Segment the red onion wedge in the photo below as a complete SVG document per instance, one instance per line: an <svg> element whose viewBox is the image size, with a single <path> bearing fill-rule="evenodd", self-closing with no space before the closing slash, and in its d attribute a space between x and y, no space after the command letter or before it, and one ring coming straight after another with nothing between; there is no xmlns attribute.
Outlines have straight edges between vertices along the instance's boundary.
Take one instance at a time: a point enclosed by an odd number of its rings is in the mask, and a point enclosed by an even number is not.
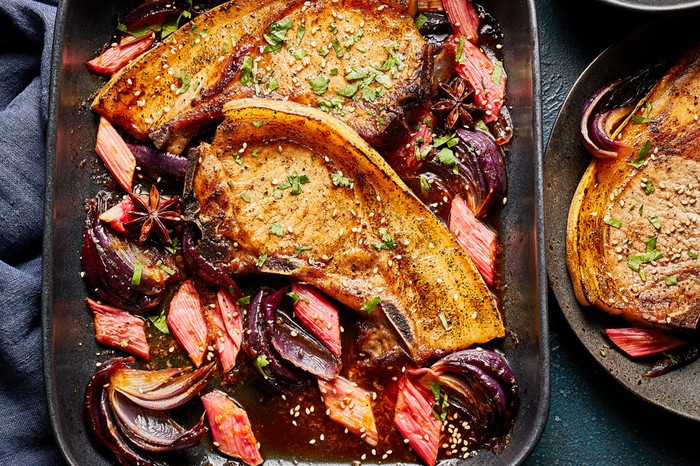
<svg viewBox="0 0 700 466"><path fill-rule="evenodd" d="M499 117L501 108L504 103L507 78L503 65L498 61L494 62L476 46L467 40L461 40L458 36L449 41L449 45L454 48L456 54L461 45L462 52L460 57L456 57L456 69L459 75L470 83L475 92L474 99L475 104L485 112L483 120L486 124L494 121Z"/></svg>
<svg viewBox="0 0 700 466"><path fill-rule="evenodd" d="M127 234L130 232L125 228L125 224L133 220L134 218L129 212L134 211L134 206L133 202L128 195L125 195L122 201L112 207L99 215L99 219L104 222L109 224L111 228L118 232Z"/></svg>
<svg viewBox="0 0 700 466"><path fill-rule="evenodd" d="M394 424L403 437L408 440L410 445L427 465L431 466L435 464L440 443L442 422L433 415L433 396L421 385L413 383L406 375L399 380L399 388L394 417Z"/></svg>
<svg viewBox="0 0 700 466"><path fill-rule="evenodd" d="M87 297L87 302L94 315L94 324L96 336L96 340L100 343L117 348L134 355L149 360L150 358L150 348L147 341L145 330L145 324L143 319L132 315L127 312L112 306L105 305L97 302Z"/></svg>
<svg viewBox="0 0 700 466"><path fill-rule="evenodd" d="M629 328L609 328L605 330L607 335L615 345L628 355L634 358L650 356L662 353L689 344L686 340L662 329L654 328L631 327Z"/></svg>
<svg viewBox="0 0 700 466"><path fill-rule="evenodd" d="M127 35L122 38L118 44L112 45L95 58L86 63L89 69L96 73L106 75L111 75L118 71L135 58L139 56L151 47L155 41L155 34L151 33L138 37Z"/></svg>
<svg viewBox="0 0 700 466"><path fill-rule="evenodd" d="M623 84L624 80L619 80L602 87L592 94L585 103L582 112L579 129L583 143L586 148L594 157L602 159L613 159L619 157L628 157L633 151L633 147L629 145L613 140L607 132L605 122L598 113L601 106L619 86Z"/></svg>
<svg viewBox="0 0 700 466"><path fill-rule="evenodd" d="M478 39L479 17L475 8L471 0L442 0L442 3L453 28L454 34L463 36L470 42L475 44Z"/></svg>
<svg viewBox="0 0 700 466"><path fill-rule="evenodd" d="M132 184L136 163L135 158L122 138L116 130L106 118L100 116L96 144L96 151L109 171L121 187L129 194L132 190Z"/></svg>
<svg viewBox="0 0 700 466"><path fill-rule="evenodd" d="M377 446L379 438L375 418L372 410L371 397L371 392L363 389L343 377L338 377L330 381L318 378L318 385L329 417L335 422L344 427L367 442L371 446Z"/></svg>
<svg viewBox="0 0 700 466"><path fill-rule="evenodd" d="M114 417L124 436L140 449L151 452L168 452L182 450L199 444L203 435L207 432L204 422L204 415L199 422L189 430L184 429L164 412L144 408L134 403L115 390L109 390L109 400Z"/></svg>
<svg viewBox="0 0 700 466"><path fill-rule="evenodd" d="M173 186L181 185L183 183L187 166L187 158L166 152L159 152L147 146L127 143L127 146L134 156L138 166L139 172L157 183Z"/></svg>
<svg viewBox="0 0 700 466"><path fill-rule="evenodd" d="M207 314L215 339L215 344L223 372L227 373L232 370L235 365L237 356L241 346L243 335L243 330L242 315L239 308L234 302L229 292L224 289L220 289L217 294L217 301L214 307L208 310Z"/></svg>
<svg viewBox="0 0 700 466"><path fill-rule="evenodd" d="M202 313L200 297L191 280L187 280L181 286L171 301L167 321L168 327L179 343L188 354L193 363L198 367L202 364L208 344L207 335L207 328Z"/></svg>
<svg viewBox="0 0 700 466"><path fill-rule="evenodd" d="M111 199L110 195L101 191L95 198L88 201L87 208L86 228L82 252L82 261L85 274L84 278L90 291L94 291L101 299L124 310L131 312L142 313L158 305L167 283L178 276L178 268L170 259L155 248L138 245L121 236L110 233L98 219L99 213L105 211Z"/></svg>
<svg viewBox="0 0 700 466"><path fill-rule="evenodd" d="M185 10L186 2L181 0L146 0L125 16L123 22L126 29L130 31L150 26L161 26L170 18L178 18ZM191 7L192 1L188 1Z"/></svg>
<svg viewBox="0 0 700 466"><path fill-rule="evenodd" d="M235 401L223 392L216 390L206 394L201 397L215 444L220 451L232 457L240 459L247 464L254 466L261 464L263 460L258 449L257 442L253 433L251 424L245 411L237 405Z"/></svg>
<svg viewBox="0 0 700 466"><path fill-rule="evenodd" d="M670 353L665 353L666 357L656 363L647 371L642 375L647 378L660 376L689 364L699 359L700 357L700 349L695 345L686 345Z"/></svg>
<svg viewBox="0 0 700 466"><path fill-rule="evenodd" d="M210 363L191 372L188 368L166 369L151 371L141 370L124 367L114 370L111 375L112 388L118 391L135 403L147 409L160 410L172 409L181 406L199 393L206 385L213 374L214 363Z"/></svg>
<svg viewBox="0 0 700 466"><path fill-rule="evenodd" d="M235 297L244 296L234 281L225 273L203 258L197 249L195 243L195 226L189 225L184 230L182 238L183 248L183 255L188 269L210 283L232 290L232 293Z"/></svg>
<svg viewBox="0 0 700 466"><path fill-rule="evenodd" d="M458 195L453 198L451 206L449 221L449 229L455 237L460 246L464 249L473 261L484 279L489 285L493 285L495 280L495 271L498 243L496 233L486 224L477 220L462 197Z"/></svg>
<svg viewBox="0 0 700 466"><path fill-rule="evenodd" d="M294 305L294 316L338 358L341 356L341 340L339 318L338 310L324 295L314 288L308 285L300 283L294 283L291 288L294 298L297 302Z"/></svg>

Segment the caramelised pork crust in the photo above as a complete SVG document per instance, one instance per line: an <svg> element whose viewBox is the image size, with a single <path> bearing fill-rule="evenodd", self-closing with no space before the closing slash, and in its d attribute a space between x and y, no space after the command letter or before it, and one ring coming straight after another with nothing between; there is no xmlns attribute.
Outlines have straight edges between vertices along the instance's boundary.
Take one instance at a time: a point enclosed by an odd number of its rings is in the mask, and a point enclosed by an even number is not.
<svg viewBox="0 0 700 466"><path fill-rule="evenodd" d="M425 98L429 91L432 71L430 49L416 28L412 18L377 0L318 0L313 2L260 0L235 0L201 15L116 74L95 98L92 108L141 141L150 137L158 147L178 154L197 133L222 119L221 109L228 100L254 96L293 101L322 108L343 120L374 146L384 145L386 131L403 113L405 107Z"/></svg>
<svg viewBox="0 0 700 466"><path fill-rule="evenodd" d="M567 263L577 297L581 304L595 306L613 314L620 314L630 321L687 330L696 329L700 315L700 160L700 49L696 48L680 60L656 86L648 97L651 111L648 117L653 122L642 124L628 124L622 133L621 141L636 148L631 156L610 161L597 159L591 162L576 191L569 213L567 241ZM638 169L630 164L647 149L646 163Z"/></svg>
<svg viewBox="0 0 700 466"><path fill-rule="evenodd" d="M198 246L201 254L227 273L270 273L288 275L311 284L366 317L395 330L417 362L504 336L504 326L494 297L474 265L444 225L412 193L374 150L346 125L320 111L296 104L259 99L231 101L225 108L226 120L220 125L211 145L205 144L193 150L191 159L196 166L190 181L197 211L193 218L201 225L203 236Z"/></svg>

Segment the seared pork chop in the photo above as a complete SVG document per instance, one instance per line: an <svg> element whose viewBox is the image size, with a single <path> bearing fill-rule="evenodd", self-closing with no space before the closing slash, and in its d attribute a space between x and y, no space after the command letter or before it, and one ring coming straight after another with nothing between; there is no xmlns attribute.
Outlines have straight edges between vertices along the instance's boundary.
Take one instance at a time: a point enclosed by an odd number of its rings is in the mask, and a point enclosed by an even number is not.
<svg viewBox="0 0 700 466"><path fill-rule="evenodd" d="M611 160L593 159L576 191L569 213L567 241L567 263L578 301L584 305L593 305L613 314L621 314L630 321L682 329L696 329L700 315L700 146L699 99L700 93L700 49L695 49L674 66L654 88L647 99L651 105L650 124L627 124L622 133L621 141L636 148L630 157ZM648 151L645 164L638 169L630 164Z"/></svg>
<svg viewBox="0 0 700 466"><path fill-rule="evenodd" d="M188 182L197 205L196 218L204 235L198 246L201 254L227 273L270 273L288 275L311 284L368 318L388 319L417 362L504 336L503 323L494 297L474 265L445 226L408 189L383 159L347 125L319 110L288 102L259 99L244 99L230 102L224 109L226 120L219 126L211 145L205 143L192 151L191 160L197 164Z"/></svg>
<svg viewBox="0 0 700 466"><path fill-rule="evenodd" d="M258 0L238 0L226 4L203 14L177 31L161 43L116 74L95 98L92 108L142 141L149 136L157 146L179 154L191 139L204 128L222 120L222 106L231 99L254 96L293 101L321 108L344 120L364 138L376 146L384 144L386 131L403 113L404 107L424 98L429 90L431 78L430 51L411 18L376 0L317 0L313 2Z"/></svg>

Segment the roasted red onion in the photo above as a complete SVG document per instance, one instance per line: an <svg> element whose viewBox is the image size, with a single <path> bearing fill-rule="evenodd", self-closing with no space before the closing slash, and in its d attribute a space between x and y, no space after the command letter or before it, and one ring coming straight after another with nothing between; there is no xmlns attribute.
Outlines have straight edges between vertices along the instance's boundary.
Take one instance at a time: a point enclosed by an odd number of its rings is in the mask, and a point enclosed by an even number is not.
<svg viewBox="0 0 700 466"><path fill-rule="evenodd" d="M123 23L127 30L131 31L148 26L162 25L170 18L178 18L186 8L186 2L179 0L146 0L124 17Z"/></svg>
<svg viewBox="0 0 700 466"><path fill-rule="evenodd" d="M183 255L189 271L194 273L205 280L218 286L230 289L235 298L243 295L234 281L229 276L206 260L202 256L196 248L195 241L195 226L189 225L184 230L182 238Z"/></svg>
<svg viewBox="0 0 700 466"><path fill-rule="evenodd" d="M626 157L632 153L633 147L614 140L604 130L600 125L601 121L597 113L602 104L617 87L621 85L622 81L615 81L595 91L586 101L583 108L579 128L581 137L584 145L589 152L594 156L601 159L613 159L619 156Z"/></svg>
<svg viewBox="0 0 700 466"><path fill-rule="evenodd" d="M105 301L125 310L137 313L143 313L159 304L166 284L177 276L177 267L168 256L155 248L137 244L123 237L107 231L98 219L99 214L105 211L112 198L109 194L102 192L86 204L88 209L82 255L82 259L86 282L89 290Z"/></svg>
<svg viewBox="0 0 700 466"><path fill-rule="evenodd" d="M665 358L655 364L647 371L642 375L645 377L656 377L667 373L687 365L699 359L700 357L700 349L695 345L687 345L667 354Z"/></svg>
<svg viewBox="0 0 700 466"><path fill-rule="evenodd" d="M167 152L159 152L147 146L126 143L128 147L135 158L138 172L156 182L172 186L181 185L183 183L187 165L187 158Z"/></svg>

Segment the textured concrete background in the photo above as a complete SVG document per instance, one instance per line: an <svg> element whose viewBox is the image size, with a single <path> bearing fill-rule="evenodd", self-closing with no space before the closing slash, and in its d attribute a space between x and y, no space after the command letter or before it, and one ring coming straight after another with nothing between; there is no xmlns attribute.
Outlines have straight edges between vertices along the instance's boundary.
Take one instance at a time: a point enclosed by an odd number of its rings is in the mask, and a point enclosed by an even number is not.
<svg viewBox="0 0 700 466"><path fill-rule="evenodd" d="M700 425L666 413L638 399L615 381L588 355L564 319L554 296L550 293L551 399L549 420L541 441L526 465L699 465ZM540 40L544 143L545 147L558 112L568 92L581 72L604 49L635 30L640 25L657 17L659 13L634 12L608 6L595 0L536 0Z"/></svg>

